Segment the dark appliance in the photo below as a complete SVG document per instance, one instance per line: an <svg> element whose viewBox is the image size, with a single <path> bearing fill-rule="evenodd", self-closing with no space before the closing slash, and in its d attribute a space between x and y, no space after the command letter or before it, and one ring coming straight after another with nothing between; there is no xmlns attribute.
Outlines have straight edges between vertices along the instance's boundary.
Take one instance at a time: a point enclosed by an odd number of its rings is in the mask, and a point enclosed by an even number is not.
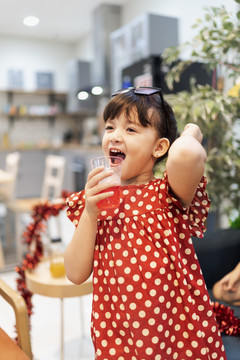
<svg viewBox="0 0 240 360"><path fill-rule="evenodd" d="M165 76L169 69L167 66L162 64L162 60L160 56L151 56L150 58L144 59L133 64L123 69L122 74L122 87L125 88L129 86L136 86L136 81L139 86L149 86L158 87L162 88L164 94L172 93L176 93L184 90L186 91L190 91L190 81L191 77L195 78L197 84L205 85L206 84L211 84L212 80L212 73L207 71L205 65L201 63L197 62L191 64L182 74L179 83L174 83L173 90L170 90L167 86L165 79Z"/></svg>

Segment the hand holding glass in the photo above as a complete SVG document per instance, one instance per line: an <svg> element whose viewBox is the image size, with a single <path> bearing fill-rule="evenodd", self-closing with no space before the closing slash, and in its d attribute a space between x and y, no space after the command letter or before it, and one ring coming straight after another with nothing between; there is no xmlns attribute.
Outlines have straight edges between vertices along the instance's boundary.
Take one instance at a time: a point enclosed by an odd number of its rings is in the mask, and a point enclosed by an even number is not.
<svg viewBox="0 0 240 360"><path fill-rule="evenodd" d="M114 157L106 157L102 156L102 157L95 158L90 161L92 169L103 166L104 168L103 172L104 171L110 171L108 170L114 171L112 175L107 177L100 181L101 182L106 182L110 184L111 184L111 186L105 190L101 191L103 192L107 192L112 191L114 192L113 196L111 196L98 202L97 205L100 209L115 208L119 206L120 200L120 196L121 172L121 168L122 158Z"/></svg>

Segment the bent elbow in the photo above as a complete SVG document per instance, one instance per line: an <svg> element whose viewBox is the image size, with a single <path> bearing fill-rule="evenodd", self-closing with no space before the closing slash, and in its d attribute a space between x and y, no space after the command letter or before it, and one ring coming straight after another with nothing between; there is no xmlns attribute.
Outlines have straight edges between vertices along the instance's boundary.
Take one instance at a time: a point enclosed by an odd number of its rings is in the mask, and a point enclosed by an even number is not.
<svg viewBox="0 0 240 360"><path fill-rule="evenodd" d="M82 280L77 277L73 275L75 274L69 273L68 272L66 269L66 276L68 280L74 284L79 285L83 282L80 281Z"/></svg>
<svg viewBox="0 0 240 360"><path fill-rule="evenodd" d="M179 161L182 162L187 168L187 166L191 167L195 167L196 165L203 168L206 161L206 157L207 158L205 149L200 145L202 144L196 145L198 146L192 147L190 150L187 146L186 148L183 147L177 156L177 160L175 161Z"/></svg>
<svg viewBox="0 0 240 360"><path fill-rule="evenodd" d="M85 277L82 273L81 275L69 272L66 269L66 276L70 282L71 282L76 285L79 285L83 283L89 278L90 274L89 275L85 275Z"/></svg>
<svg viewBox="0 0 240 360"><path fill-rule="evenodd" d="M85 282L90 276L92 272L92 269L89 268L89 269L78 267L76 268L73 264L71 260L70 263L65 259L64 263L65 265L65 270L66 276L70 282L71 281L74 284L79 285Z"/></svg>

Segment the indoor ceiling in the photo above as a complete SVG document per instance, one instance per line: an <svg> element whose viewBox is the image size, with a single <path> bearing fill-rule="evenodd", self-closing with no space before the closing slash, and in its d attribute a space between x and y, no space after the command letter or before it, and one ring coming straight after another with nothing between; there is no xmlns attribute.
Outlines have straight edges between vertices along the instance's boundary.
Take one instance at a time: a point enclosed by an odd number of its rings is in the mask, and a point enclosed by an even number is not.
<svg viewBox="0 0 240 360"><path fill-rule="evenodd" d="M25 37L39 39L72 42L78 41L86 33L90 31L92 26L92 11L102 3L107 4L120 5L124 4L127 0L41 0L7 0L9 1L0 0L0 36L5 35ZM23 25L23 17L33 15L39 18L39 24L35 27L27 27Z"/></svg>

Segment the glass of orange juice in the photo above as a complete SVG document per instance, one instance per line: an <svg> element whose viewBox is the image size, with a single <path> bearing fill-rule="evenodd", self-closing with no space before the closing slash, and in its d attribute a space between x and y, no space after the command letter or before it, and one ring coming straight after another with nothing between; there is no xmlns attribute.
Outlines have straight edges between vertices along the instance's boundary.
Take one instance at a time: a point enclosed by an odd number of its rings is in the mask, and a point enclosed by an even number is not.
<svg viewBox="0 0 240 360"><path fill-rule="evenodd" d="M113 191L114 195L100 201L97 204L100 209L113 208L115 208L119 206L120 200L120 192L121 176L121 172L122 158L109 156L109 157L105 156L101 156L90 160L91 165L92 169L96 168L97 167L104 166L104 171L107 171L112 170L113 174L108 177L104 178L106 179L101 180L101 182L107 182L111 184L112 184L112 186L102 192L106 192Z"/></svg>
<svg viewBox="0 0 240 360"><path fill-rule="evenodd" d="M64 262L62 261L51 261L50 264L50 269L51 275L55 278L57 278L65 276L65 271Z"/></svg>
<svg viewBox="0 0 240 360"><path fill-rule="evenodd" d="M53 238L52 240L51 238L50 251L50 271L51 275L55 278L57 278L65 276L64 257L64 249L60 238Z"/></svg>

